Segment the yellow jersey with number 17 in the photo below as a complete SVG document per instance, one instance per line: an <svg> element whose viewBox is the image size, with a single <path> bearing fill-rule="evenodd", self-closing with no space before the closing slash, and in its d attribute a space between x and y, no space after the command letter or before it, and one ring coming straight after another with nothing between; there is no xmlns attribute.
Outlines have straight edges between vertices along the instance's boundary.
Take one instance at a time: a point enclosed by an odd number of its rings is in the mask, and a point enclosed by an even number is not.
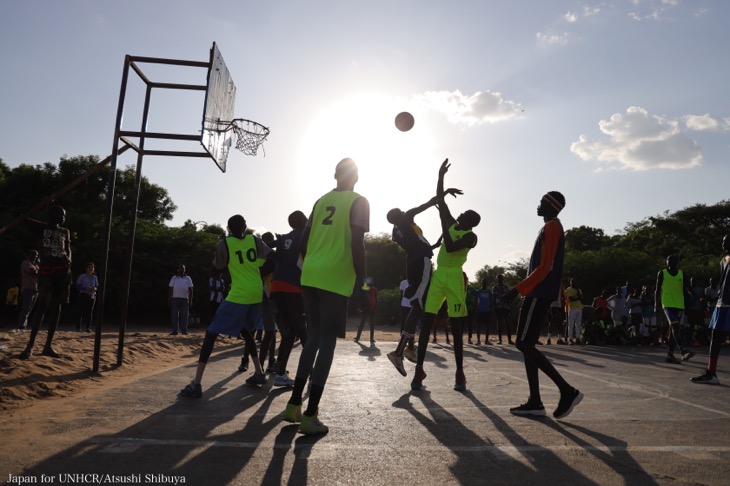
<svg viewBox="0 0 730 486"><path fill-rule="evenodd" d="M306 254L303 261L301 277L301 285L317 288L348 297L352 294L356 278L352 254L351 211L354 202L362 196L352 191L339 191L333 190L323 196L315 203L309 223L310 231L306 246Z"/></svg>

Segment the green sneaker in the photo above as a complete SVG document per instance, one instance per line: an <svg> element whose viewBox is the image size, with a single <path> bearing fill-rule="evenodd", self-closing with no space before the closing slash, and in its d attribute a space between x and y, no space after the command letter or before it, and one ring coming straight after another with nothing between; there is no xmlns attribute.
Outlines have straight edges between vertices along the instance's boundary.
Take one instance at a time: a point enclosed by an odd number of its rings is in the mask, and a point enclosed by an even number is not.
<svg viewBox="0 0 730 486"><path fill-rule="evenodd" d="M302 414L301 409L302 405L296 405L288 403L285 410L283 414L282 420L291 423L298 423L302 421Z"/></svg>
<svg viewBox="0 0 730 486"><path fill-rule="evenodd" d="M324 434L328 433L328 427L318 420L318 415L311 416L303 415L301 418L301 422L298 429L298 432L307 435L313 435Z"/></svg>

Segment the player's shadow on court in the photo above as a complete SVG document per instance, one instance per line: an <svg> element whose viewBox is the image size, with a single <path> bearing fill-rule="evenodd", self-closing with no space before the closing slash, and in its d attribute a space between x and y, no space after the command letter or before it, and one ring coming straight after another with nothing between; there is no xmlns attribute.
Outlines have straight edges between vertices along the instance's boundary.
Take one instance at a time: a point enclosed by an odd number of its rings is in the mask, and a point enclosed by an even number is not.
<svg viewBox="0 0 730 486"><path fill-rule="evenodd" d="M626 450L626 442L585 428L568 422L558 422L549 417L527 417L519 417L520 420L531 420L542 424L563 436L571 443L582 448L587 453L592 454L596 459L615 471L619 476L624 478L627 484L643 484L650 485L657 484L650 474L646 472ZM479 401L469 390L464 393L472 402L493 424L497 430L507 437L517 433L502 418ZM569 427L585 435L592 437L600 442L604 448L593 447L590 443L567 430ZM519 440L512 440L516 445L527 441L518 434ZM566 468L564 474L579 474ZM566 477L570 477L573 484L573 476L563 476L563 483ZM568 468L568 464L562 463ZM609 451L600 450L605 448Z"/></svg>
<svg viewBox="0 0 730 486"><path fill-rule="evenodd" d="M27 470L27 474L56 473L95 473L122 476L139 473L144 483L146 475L185 476L187 484L229 484L251 460L260 444L281 422L280 410L270 411L273 401L291 388L256 387L244 385L245 376L234 373L205 389L202 399L172 398L170 405L114 435L96 435L48 458ZM121 400L130 393L155 393L154 389L134 390L131 385L115 390ZM296 429L281 432L280 442L293 439ZM165 377L175 378L180 372L180 367L167 373ZM164 388L162 393L177 394L177 389ZM136 397L135 403L145 401Z"/></svg>
<svg viewBox="0 0 730 486"><path fill-rule="evenodd" d="M356 342L357 345L362 349L357 353L361 356L367 356L368 361L375 361L377 357L382 354L380 349L374 344L365 344L361 342Z"/></svg>
<svg viewBox="0 0 730 486"><path fill-rule="evenodd" d="M449 465L452 474L458 484L479 484L487 478L498 478L501 484L518 484L531 481L537 484L560 484L567 477L571 477L571 484L596 484L546 448L539 453L528 455L518 449L510 454L504 451L505 447L499 444L504 437L517 446L529 443L492 412L488 415L492 420L500 434L496 442L480 435L457 419L448 409L432 399L430 392L423 390L416 394L404 394L392 405L407 411L444 446L458 459ZM421 400L430 416L422 412L411 404L411 398ZM477 405L479 409L487 409L467 390L464 394Z"/></svg>

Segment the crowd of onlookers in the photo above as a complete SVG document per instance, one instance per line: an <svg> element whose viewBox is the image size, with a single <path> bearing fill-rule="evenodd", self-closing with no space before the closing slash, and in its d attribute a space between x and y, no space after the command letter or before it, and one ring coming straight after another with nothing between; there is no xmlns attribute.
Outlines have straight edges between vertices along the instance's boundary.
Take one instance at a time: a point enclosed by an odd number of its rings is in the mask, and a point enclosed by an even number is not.
<svg viewBox="0 0 730 486"><path fill-rule="evenodd" d="M591 299L584 296L575 279L571 279L557 300L552 303L545 331L546 344L573 345L577 344L610 345L653 345L666 344L668 339L668 324L663 312L656 313L654 285L632 287L627 283L611 291L605 290L599 295ZM497 284L490 288L487 279L482 280L480 288L467 286L467 305L469 309L468 334L468 344L490 344L489 338L490 330L497 330L498 344L502 343L503 334L510 336L510 314L507 305L499 299L509 289L499 275ZM703 287L696 278L691 278L685 293L685 311L682 319L680 341L688 345L698 346L709 345L710 334L708 328L709 319L719 297L719 289L711 277L708 286Z"/></svg>

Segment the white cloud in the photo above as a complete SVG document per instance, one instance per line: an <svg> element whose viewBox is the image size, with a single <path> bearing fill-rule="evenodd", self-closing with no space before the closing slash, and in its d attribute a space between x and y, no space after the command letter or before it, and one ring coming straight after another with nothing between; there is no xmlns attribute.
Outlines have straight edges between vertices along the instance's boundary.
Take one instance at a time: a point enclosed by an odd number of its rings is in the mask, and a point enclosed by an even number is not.
<svg viewBox="0 0 730 486"><path fill-rule="evenodd" d="M538 45L543 47L555 45L567 45L570 39L569 33L565 32L561 34L551 34L538 32L536 35Z"/></svg>
<svg viewBox="0 0 730 486"><path fill-rule="evenodd" d="M695 131L724 132L730 132L730 119L719 120L707 114L703 115L688 115L684 117L684 119L687 129Z"/></svg>
<svg viewBox="0 0 730 486"><path fill-rule="evenodd" d="M564 19L569 23L573 23L577 22L578 18L578 15L572 12L566 12L568 13L564 14Z"/></svg>
<svg viewBox="0 0 730 486"><path fill-rule="evenodd" d="M627 13L632 20L640 21L646 19L655 20L661 20L668 11L679 6L681 0L644 0L642 1L636 0L631 2L638 10Z"/></svg>
<svg viewBox="0 0 730 486"><path fill-rule="evenodd" d="M458 90L453 91L432 91L416 96L416 101L426 108L442 113L446 116L449 122L457 124L464 124L469 126L482 123L494 123L515 118L523 111L520 104L512 101L504 100L501 93L488 91L482 92L477 91L472 95L464 95Z"/></svg>
<svg viewBox="0 0 730 486"><path fill-rule="evenodd" d="M625 114L618 113L611 116L609 120L600 120L599 129L609 138L601 141L595 141L582 134L578 141L571 144L570 150L583 160L598 162L612 168L640 171L652 169L689 169L701 166L703 159L699 145L681 130L678 121L651 114L641 107L632 106L627 109Z"/></svg>

